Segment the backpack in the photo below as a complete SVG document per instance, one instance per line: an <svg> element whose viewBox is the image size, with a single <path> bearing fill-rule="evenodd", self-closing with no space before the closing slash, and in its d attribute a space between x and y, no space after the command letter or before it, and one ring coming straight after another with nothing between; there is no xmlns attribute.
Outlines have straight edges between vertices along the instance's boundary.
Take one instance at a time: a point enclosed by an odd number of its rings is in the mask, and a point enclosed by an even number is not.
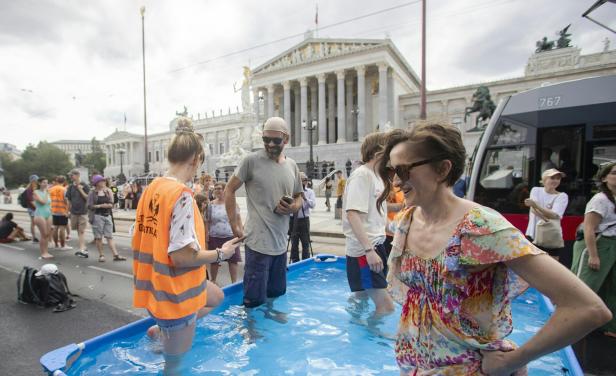
<svg viewBox="0 0 616 376"><path fill-rule="evenodd" d="M24 266L17 280L18 302L25 304L36 304L41 305L41 301L39 296L37 292L37 287L34 286L35 282L35 275L38 270L27 266Z"/></svg>
<svg viewBox="0 0 616 376"><path fill-rule="evenodd" d="M29 208L27 200L27 196L26 194L27 190L24 190L18 197L18 203L24 208Z"/></svg>
<svg viewBox="0 0 616 376"><path fill-rule="evenodd" d="M22 303L30 303L45 307L55 306L53 312L61 312L76 307L72 297L77 296L71 293L68 287L67 280L63 273L59 272L51 274L36 276L37 270L29 267L25 266L20 274L17 284L18 288L18 301Z"/></svg>

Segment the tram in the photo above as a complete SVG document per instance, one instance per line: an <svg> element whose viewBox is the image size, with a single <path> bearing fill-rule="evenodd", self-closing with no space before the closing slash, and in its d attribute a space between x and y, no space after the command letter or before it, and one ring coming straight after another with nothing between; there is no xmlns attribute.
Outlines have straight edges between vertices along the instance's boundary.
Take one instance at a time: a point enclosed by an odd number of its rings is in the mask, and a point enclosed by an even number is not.
<svg viewBox="0 0 616 376"><path fill-rule="evenodd" d="M568 194L569 204L562 220L563 234L567 246L570 247L575 238L576 227L583 221L585 206L597 189L593 178L601 164L616 159L616 75L583 79L547 85L510 96L501 100L479 141L472 158L470 179L467 186L467 198L481 204L494 208L504 215L515 226L524 232L527 226L529 208L524 205L524 199L528 198L531 187L540 186L541 172L549 167L556 167L567 175L557 189Z"/></svg>

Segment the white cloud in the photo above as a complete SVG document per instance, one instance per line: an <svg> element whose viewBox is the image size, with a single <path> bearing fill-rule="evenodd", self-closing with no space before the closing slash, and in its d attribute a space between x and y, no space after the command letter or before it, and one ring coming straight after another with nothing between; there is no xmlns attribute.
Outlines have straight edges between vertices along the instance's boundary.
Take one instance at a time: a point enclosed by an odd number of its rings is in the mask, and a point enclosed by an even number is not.
<svg viewBox="0 0 616 376"><path fill-rule="evenodd" d="M142 132L143 101L141 59L141 26L139 8L144 2L115 0L93 2L71 1L3 1L0 8L0 106L2 111L1 140L21 147L43 140L104 138L116 128L123 128L123 113L127 114L129 131ZM164 131L176 111L186 105L191 113L234 110L240 103L239 93L233 93L233 83L241 81L243 65L256 66L301 40L296 38L203 64L196 64L226 54L302 32L313 26L315 2L265 0L259 1L145 1L148 128L151 133ZM506 0L428 1L428 89L521 75L536 40L545 35L555 38L554 32L572 22L573 42L587 53L600 50L607 32L579 16L594 1L560 1L538 0L531 2ZM396 10L320 31L322 37L383 38L387 32L418 74L420 70L420 4L413 4ZM401 4L401 1L339 0L319 3L319 21L322 26Z"/></svg>

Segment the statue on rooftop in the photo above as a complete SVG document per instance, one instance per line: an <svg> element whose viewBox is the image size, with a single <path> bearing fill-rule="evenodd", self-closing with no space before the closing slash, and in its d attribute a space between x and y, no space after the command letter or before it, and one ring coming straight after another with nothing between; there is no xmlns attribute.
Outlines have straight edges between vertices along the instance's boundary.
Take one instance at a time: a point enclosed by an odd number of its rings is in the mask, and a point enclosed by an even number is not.
<svg viewBox="0 0 616 376"><path fill-rule="evenodd" d="M470 114L475 112L479 112L475 122L475 126L468 131L479 131L483 129L479 127L480 121L484 121L489 119L492 115L496 107L494 103L491 99L490 91L487 87L482 85L478 87L476 91L473 95L471 100L473 103L473 105L465 108L465 113L464 122L466 122L467 118Z"/></svg>
<svg viewBox="0 0 616 376"><path fill-rule="evenodd" d="M181 117L187 117L188 113L187 108L186 106L183 106L184 110L185 111L181 112L176 111L176 116Z"/></svg>
<svg viewBox="0 0 616 376"><path fill-rule="evenodd" d="M559 38L556 43L556 48L563 48L570 47L571 38L568 38L572 35L571 34L567 32L571 24L569 24L563 29L558 32Z"/></svg>
<svg viewBox="0 0 616 376"><path fill-rule="evenodd" d="M554 41L548 41L546 36L545 38L545 35L542 39L536 42L536 53L552 50L554 47Z"/></svg>

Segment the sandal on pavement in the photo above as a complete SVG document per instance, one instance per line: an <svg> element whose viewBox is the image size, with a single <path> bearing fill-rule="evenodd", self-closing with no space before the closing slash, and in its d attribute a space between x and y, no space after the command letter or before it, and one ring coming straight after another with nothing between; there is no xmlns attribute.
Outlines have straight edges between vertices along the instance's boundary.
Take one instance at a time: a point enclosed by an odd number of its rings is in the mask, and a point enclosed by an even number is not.
<svg viewBox="0 0 616 376"><path fill-rule="evenodd" d="M118 254L113 256L113 261L125 261L126 259L126 257L122 256Z"/></svg>
<svg viewBox="0 0 616 376"><path fill-rule="evenodd" d="M98 259L98 262L105 262L106 260L105 261L105 257L104 255L100 255Z"/></svg>
<svg viewBox="0 0 616 376"><path fill-rule="evenodd" d="M45 260L52 259L55 257L52 255L48 255L50 256L41 256L37 258L40 260Z"/></svg>

